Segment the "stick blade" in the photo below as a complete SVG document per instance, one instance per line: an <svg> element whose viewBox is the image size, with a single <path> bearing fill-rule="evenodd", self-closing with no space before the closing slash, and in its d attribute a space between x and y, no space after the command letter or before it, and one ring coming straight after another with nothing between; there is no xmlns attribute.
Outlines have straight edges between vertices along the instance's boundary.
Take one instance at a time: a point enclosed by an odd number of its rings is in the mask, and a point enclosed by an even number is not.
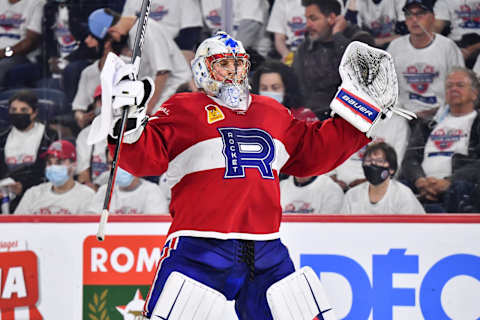
<svg viewBox="0 0 480 320"><path fill-rule="evenodd" d="M105 238L105 231L109 213L107 209L103 209L100 219L96 236L98 241L103 241Z"/></svg>

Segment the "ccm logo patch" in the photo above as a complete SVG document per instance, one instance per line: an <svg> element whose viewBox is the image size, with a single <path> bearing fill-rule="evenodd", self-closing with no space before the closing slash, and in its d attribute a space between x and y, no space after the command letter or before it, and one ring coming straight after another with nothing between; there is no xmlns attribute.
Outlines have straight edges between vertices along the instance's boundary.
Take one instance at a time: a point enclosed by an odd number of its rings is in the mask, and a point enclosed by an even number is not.
<svg viewBox="0 0 480 320"><path fill-rule="evenodd" d="M341 89L336 98L336 99L346 106L354 110L358 114L371 123L376 119L380 110L375 107L367 102L344 89Z"/></svg>
<svg viewBox="0 0 480 320"><path fill-rule="evenodd" d="M208 105L204 107L207 113L207 122L210 124L225 119L225 117L221 110L218 106L211 104Z"/></svg>

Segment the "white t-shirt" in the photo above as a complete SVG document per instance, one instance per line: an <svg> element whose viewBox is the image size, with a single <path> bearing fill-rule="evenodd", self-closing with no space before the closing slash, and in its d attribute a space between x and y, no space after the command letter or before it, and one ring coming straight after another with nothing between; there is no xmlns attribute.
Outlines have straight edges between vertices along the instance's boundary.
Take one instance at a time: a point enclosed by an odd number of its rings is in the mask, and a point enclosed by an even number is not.
<svg viewBox="0 0 480 320"><path fill-rule="evenodd" d="M263 24L264 22L265 4L264 0L233 0L233 31L237 30L239 22L242 20L251 20L259 22ZM223 0L200 0L203 21L208 28L213 33L222 28L222 4ZM233 35L235 38L235 33Z"/></svg>
<svg viewBox="0 0 480 320"><path fill-rule="evenodd" d="M286 44L290 50L295 51L304 39L304 35L306 31L306 26L305 7L303 7L300 0L276 0L273 5L267 27L268 32L283 34L287 37Z"/></svg>
<svg viewBox="0 0 480 320"><path fill-rule="evenodd" d="M383 198L378 203L372 204L370 201L368 193L369 183L367 182L358 185L346 192L344 204L341 212L345 214L420 214L425 213L424 209L411 190L406 186L395 180L390 180L387 191Z"/></svg>
<svg viewBox="0 0 480 320"><path fill-rule="evenodd" d="M153 0L151 3L149 18L159 23L164 31L165 35L172 39L178 36L180 29L195 27L202 27L202 18L198 1L194 0L177 0L173 1L169 0ZM142 0L126 0L123 10L122 16L134 16L139 15L142 3Z"/></svg>
<svg viewBox="0 0 480 320"><path fill-rule="evenodd" d="M169 212L168 203L158 185L144 179L140 179L140 185L135 189L131 191L123 191L117 186L114 187L110 205L110 212L116 214L163 214ZM87 212L96 213L100 213L102 209L107 187L107 185L102 185L98 190L88 207Z"/></svg>
<svg viewBox="0 0 480 320"><path fill-rule="evenodd" d="M5 155L5 162L10 172L21 167L31 165L36 162L39 147L45 131L45 125L36 121L34 125L29 131L21 131L13 127L6 140L4 153Z"/></svg>
<svg viewBox="0 0 480 320"><path fill-rule="evenodd" d="M87 143L88 136L92 126L90 125L81 130L76 140L77 166L77 174L91 167L91 179L93 183L100 185L104 184L106 182L102 175L104 172L108 172L107 153L107 143L106 139L97 143L92 146Z"/></svg>
<svg viewBox="0 0 480 320"><path fill-rule="evenodd" d="M399 85L399 105L404 108L414 112L418 112L432 109L443 105L445 100L445 79L450 69L455 66L459 66L464 67L464 60L460 50L453 41L439 34L435 34L435 38L433 42L425 48L419 49L414 48L411 44L409 35L402 36L392 41L387 50L393 57Z"/></svg>
<svg viewBox="0 0 480 320"><path fill-rule="evenodd" d="M57 40L60 58L64 58L79 47L79 43L73 36L70 31L69 24L69 11L68 6L64 5L59 5L58 12L53 32L55 32L55 36Z"/></svg>
<svg viewBox="0 0 480 320"><path fill-rule="evenodd" d="M41 34L42 32L42 26L41 26L43 11L43 7L45 3L43 0L22 0L12 4L7 0L2 0L0 3L0 48L3 48L7 46L12 46L26 37L27 29L36 33ZM27 55L32 60L39 51L35 50Z"/></svg>
<svg viewBox="0 0 480 320"><path fill-rule="evenodd" d="M87 111L88 107L93 101L93 96L97 87L101 83L100 78L99 59L85 68L81 73L77 91L74 99L72 103L72 111L78 110Z"/></svg>
<svg viewBox="0 0 480 320"><path fill-rule="evenodd" d="M392 118L386 121L382 121L377 125L374 128L372 132L372 143L385 142L392 146L395 150L397 155L397 167L399 168L403 160L410 134L410 129L407 122L404 118L397 115L393 115ZM337 175L337 179L349 184L355 180L365 178L362 166L362 163L367 146L364 146L331 173Z"/></svg>
<svg viewBox="0 0 480 320"><path fill-rule="evenodd" d="M454 153L468 155L468 146L470 138L472 124L477 115L477 111L472 112L462 116L456 117L449 114L441 122L436 125L430 134L424 149L424 158L422 163L422 167L425 172L426 176L430 176L438 178L444 178L452 175L452 157Z"/></svg>
<svg viewBox="0 0 480 320"><path fill-rule="evenodd" d="M376 38L383 38L395 35L395 26L398 21L404 21L405 17L402 9L404 5L405 1L389 0L382 0L380 3L376 4L371 0L357 0L358 22L360 26L371 31L372 35Z"/></svg>
<svg viewBox="0 0 480 320"><path fill-rule="evenodd" d="M25 193L22 199L16 209L14 214L81 214L85 213L86 206L92 199L95 193L91 188L76 182L73 188L65 193L60 194L53 192L53 185L49 182L29 188Z"/></svg>
<svg viewBox="0 0 480 320"><path fill-rule="evenodd" d="M464 34L472 33L476 33L480 34L480 1L476 0L437 0L434 7L435 18L439 20L451 21L451 32L448 36L455 41L459 41Z"/></svg>
<svg viewBox="0 0 480 320"><path fill-rule="evenodd" d="M186 61L184 56L174 41L164 35L162 28L157 22L149 20L146 30L145 40L142 55L142 59L139 74L139 79L146 76L150 77L154 80L158 71L166 70L170 72L165 85L156 106L153 110L153 114L158 110L162 103L166 101L170 96L174 94L179 86L185 82L189 82L192 78L191 70ZM129 31L129 40L130 48L133 49L138 23L138 19L136 25Z"/></svg>
<svg viewBox="0 0 480 320"><path fill-rule="evenodd" d="M314 213L323 213L328 214L339 213L343 203L344 194L342 189L329 177L325 175L321 175L316 177L314 181L303 187L297 187L292 176L280 182L281 200L281 204L283 213L295 213L299 214Z"/></svg>

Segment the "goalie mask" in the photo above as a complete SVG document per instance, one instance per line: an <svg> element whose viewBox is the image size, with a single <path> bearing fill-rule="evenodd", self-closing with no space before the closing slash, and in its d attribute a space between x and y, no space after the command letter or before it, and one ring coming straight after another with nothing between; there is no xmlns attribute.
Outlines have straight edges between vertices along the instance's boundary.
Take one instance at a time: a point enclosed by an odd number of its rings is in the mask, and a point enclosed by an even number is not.
<svg viewBox="0 0 480 320"><path fill-rule="evenodd" d="M196 86L202 89L210 96L219 99L221 103L235 111L245 112L248 108L249 104L249 96L248 73L250 66L249 57L240 41L235 40L227 34L223 32L217 32L216 35L203 41L198 48L194 59L191 64L194 78Z"/></svg>

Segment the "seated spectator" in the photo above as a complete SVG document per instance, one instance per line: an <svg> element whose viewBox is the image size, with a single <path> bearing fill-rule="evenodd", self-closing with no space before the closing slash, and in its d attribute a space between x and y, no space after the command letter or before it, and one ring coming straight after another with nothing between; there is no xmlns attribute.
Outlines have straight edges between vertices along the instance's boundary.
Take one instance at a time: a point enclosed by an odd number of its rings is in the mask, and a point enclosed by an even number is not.
<svg viewBox="0 0 480 320"><path fill-rule="evenodd" d="M445 93L445 79L448 72L455 66L464 66L464 61L459 49L453 41L439 34L433 33L433 24L435 19L431 0L409 0L403 8L406 18L406 24L410 34L393 40L387 50L393 57L399 84L399 107L415 112L419 118L430 120L437 112L439 107L444 105Z"/></svg>
<svg viewBox="0 0 480 320"><path fill-rule="evenodd" d="M89 5L85 5L82 1L65 0L61 1L49 0L44 7L42 28L44 36L43 55L44 63L48 63L48 78L41 82L41 85L63 89L66 95L67 103L71 103L76 93L81 72L93 60L97 58L95 50L87 47L84 40L88 33L86 22L90 13L94 10L102 7L102 1L96 1Z"/></svg>
<svg viewBox="0 0 480 320"><path fill-rule="evenodd" d="M341 188L329 177L325 175L320 176L306 177L301 178L291 176L287 179L280 182L281 204L283 213L298 213L296 214L318 213L329 214L340 213L343 203L344 194Z"/></svg>
<svg viewBox="0 0 480 320"><path fill-rule="evenodd" d="M114 186L110 204L110 213L119 214L164 214L169 212L169 202L158 185L144 179L136 177L119 167L118 166ZM98 213L102 212L107 186L106 184L100 187L88 207L87 212L92 213ZM112 161L111 155L108 161Z"/></svg>
<svg viewBox="0 0 480 320"><path fill-rule="evenodd" d="M345 20L340 14L341 8L340 4L335 0L303 0L302 3L305 7L305 15L307 19L307 32L305 40L299 47L295 55L292 66L298 78L303 85L303 89L306 100L306 106L312 110L320 120L324 120L330 116L330 102L334 97L341 82L341 80L338 69L342 56L352 37L358 37L352 33Z"/></svg>
<svg viewBox="0 0 480 320"><path fill-rule="evenodd" d="M199 4L197 0L177 0L173 1L167 0L153 0L151 3L149 18L155 21L161 25L162 29L167 37L175 41L189 63L193 59L194 55L193 51L196 44L200 43L200 36L202 28L202 19ZM122 16L117 24L111 27L122 34L127 34L128 32L135 23L136 19L139 15L142 2L141 0L127 0L123 9Z"/></svg>
<svg viewBox="0 0 480 320"><path fill-rule="evenodd" d="M288 65L293 64L293 56L298 47L304 39L304 35L306 31L306 23L305 10L301 3L301 0L292 1L284 0L276 0L273 4L266 30L274 35L274 46L282 61Z"/></svg>
<svg viewBox="0 0 480 320"><path fill-rule="evenodd" d="M232 0L233 4L233 15L231 23L232 30L229 33L236 39L242 42L243 46L252 57L258 56L265 57L270 50L271 46L270 40L266 33L266 27L268 16L269 4L267 0ZM230 21L223 16L223 0L200 0L201 10L204 23L210 36L214 36L218 30L228 32L226 24ZM252 70L255 70L256 62L252 60Z"/></svg>
<svg viewBox="0 0 480 320"><path fill-rule="evenodd" d="M76 147L78 159L77 164L77 172L78 176L77 180L81 183L86 185L97 191L98 187L108 182L108 178L107 147L107 143L106 139L93 145L89 145L87 142L88 135L92 127L88 124L79 134L76 141ZM95 115L99 115L101 110L101 86L98 85L93 96L93 102L89 112L91 112Z"/></svg>
<svg viewBox="0 0 480 320"><path fill-rule="evenodd" d="M426 207L427 212L462 212L462 208L455 207L456 199L463 197L466 202L471 196L473 186L465 180L477 170L480 159L480 120L475 105L479 91L479 82L473 71L463 68L453 68L446 79L446 100L448 113L444 116L428 122L422 121L417 121L412 133L402 166L402 175L414 189Z"/></svg>
<svg viewBox="0 0 480 320"><path fill-rule="evenodd" d="M45 161L39 155L47 150L48 146L57 139L57 134L46 127L46 125L37 121L38 112L37 97L30 91L24 90L18 92L10 98L8 111L12 126L1 130L0 135L0 179L8 177L12 178L16 183L9 187L11 192L16 195L15 199L11 199L10 208L12 213L27 189L42 182L45 170Z"/></svg>
<svg viewBox="0 0 480 320"><path fill-rule="evenodd" d="M375 126L372 132L372 141L370 144L381 142L387 143L395 149L397 155L398 163L402 163L403 157L406 150L410 133L410 128L407 122L400 116L394 114L388 122L382 122ZM331 173L332 174L331 178L341 186L344 191L366 181L362 167L363 160L367 146L365 146L359 150Z"/></svg>
<svg viewBox="0 0 480 320"><path fill-rule="evenodd" d="M345 18L352 23L356 25L358 24L362 29L367 31L372 34L375 40L375 45L380 48L385 49L391 41L399 37L402 28L405 29L404 24L405 18L402 9L405 2L393 0L350 0L348 6Z"/></svg>
<svg viewBox="0 0 480 320"><path fill-rule="evenodd" d="M164 101L165 101L173 94L180 85L191 80L191 70L183 56L174 41L165 36L161 27L157 22L149 20L146 30L144 45L142 51L142 66L139 71L139 78L148 76L152 78L155 83L155 90L147 106L147 114L152 114L156 112ZM119 44L124 43L131 51L135 42L136 31L138 24L138 19L129 31L127 36L121 36L118 32L108 29L119 21L120 17L116 12L108 9L98 9L89 16L89 27L91 35L88 39L92 46L96 42L105 41L105 39L112 38Z"/></svg>
<svg viewBox="0 0 480 320"><path fill-rule="evenodd" d="M66 140L59 140L52 143L47 150L42 156L47 157L47 165L45 171L45 176L50 181L32 187L26 191L24 196L15 210L15 214L80 214L85 213L86 204L89 203L94 195L94 191L74 180L74 175L76 163L76 154L74 145Z"/></svg>
<svg viewBox="0 0 480 320"><path fill-rule="evenodd" d="M395 150L386 143L382 143L371 144L366 150L362 165L365 177L367 181L352 188L346 193L345 198L344 205L341 212L347 214L416 214L425 213L424 209L413 193L408 187L397 181L392 179L397 170L398 164Z"/></svg>
<svg viewBox="0 0 480 320"><path fill-rule="evenodd" d="M31 78L40 79L41 68L39 64L33 65L37 62L35 57L39 52L34 50L39 48L42 30L41 26L43 2L36 0L2 0L0 3L0 87L14 87L18 83L11 83L14 81L19 82L21 87L28 79L23 78L19 79L12 78L7 81L6 77L8 72L14 68L24 68L31 71L26 74ZM17 75L14 71L12 75Z"/></svg>
<svg viewBox="0 0 480 320"><path fill-rule="evenodd" d="M468 67L472 67L480 50L480 17L479 4L478 0L436 0L434 10L436 18L434 25L434 32L448 34L449 38L456 42L461 49L464 58Z"/></svg>
<svg viewBox="0 0 480 320"><path fill-rule="evenodd" d="M314 113L309 109L304 107L304 100L302 95L297 77L291 68L280 62L273 60L267 60L266 62L259 66L252 76L252 93L271 97L291 110L292 114L295 118L304 120L308 122L313 122L318 120Z"/></svg>

